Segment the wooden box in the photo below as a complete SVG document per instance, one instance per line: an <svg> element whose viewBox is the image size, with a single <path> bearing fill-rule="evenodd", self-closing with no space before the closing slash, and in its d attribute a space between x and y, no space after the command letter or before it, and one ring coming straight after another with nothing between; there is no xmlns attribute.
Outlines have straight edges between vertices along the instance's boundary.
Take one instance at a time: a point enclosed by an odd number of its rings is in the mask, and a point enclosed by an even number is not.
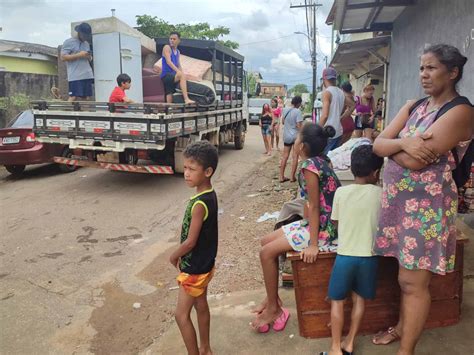
<svg viewBox="0 0 474 355"><path fill-rule="evenodd" d="M286 255L291 260L300 336L310 338L330 337L330 302L327 298L327 293L330 275L336 254L320 252L318 259L314 264L308 264L301 261L298 253L291 252ZM380 257L379 264L376 300L366 302L365 312L360 331L361 334L372 334L395 325L398 321L400 301L400 289L398 283L398 261L394 258ZM463 277L463 259L464 245L462 240L457 240L455 271L445 276L433 275L430 287L432 301L430 313L425 328L431 328L452 325L458 323L460 319L460 308L462 299ZM345 305L345 325L344 332L348 331L350 320L351 302L349 297Z"/></svg>

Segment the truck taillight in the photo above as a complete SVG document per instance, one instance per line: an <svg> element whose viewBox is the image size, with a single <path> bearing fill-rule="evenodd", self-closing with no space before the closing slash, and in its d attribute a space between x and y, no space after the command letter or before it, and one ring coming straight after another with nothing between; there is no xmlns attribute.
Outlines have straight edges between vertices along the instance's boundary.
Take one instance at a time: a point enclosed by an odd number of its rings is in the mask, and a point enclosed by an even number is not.
<svg viewBox="0 0 474 355"><path fill-rule="evenodd" d="M26 137L26 142L35 142L35 133L29 133Z"/></svg>

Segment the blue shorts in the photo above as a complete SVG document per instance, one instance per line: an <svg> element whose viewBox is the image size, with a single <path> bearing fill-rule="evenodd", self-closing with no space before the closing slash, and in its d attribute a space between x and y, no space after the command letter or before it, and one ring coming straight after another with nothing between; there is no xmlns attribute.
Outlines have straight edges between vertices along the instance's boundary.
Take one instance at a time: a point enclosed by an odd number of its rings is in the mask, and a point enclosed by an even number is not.
<svg viewBox="0 0 474 355"><path fill-rule="evenodd" d="M326 147L324 151L325 156L326 155L331 151L339 147L342 139L342 136L339 136L339 137L331 139L328 139L328 142Z"/></svg>
<svg viewBox="0 0 474 355"><path fill-rule="evenodd" d="M332 271L329 284L328 297L332 300L345 300L352 290L364 299L375 299L378 261L378 256L364 257L337 255Z"/></svg>
<svg viewBox="0 0 474 355"><path fill-rule="evenodd" d="M262 125L261 129L262 135L271 135L271 125L269 124L262 124Z"/></svg>
<svg viewBox="0 0 474 355"><path fill-rule="evenodd" d="M93 96L92 86L94 81L94 79L85 79L81 80L71 81L69 83L69 96L72 97L89 97Z"/></svg>

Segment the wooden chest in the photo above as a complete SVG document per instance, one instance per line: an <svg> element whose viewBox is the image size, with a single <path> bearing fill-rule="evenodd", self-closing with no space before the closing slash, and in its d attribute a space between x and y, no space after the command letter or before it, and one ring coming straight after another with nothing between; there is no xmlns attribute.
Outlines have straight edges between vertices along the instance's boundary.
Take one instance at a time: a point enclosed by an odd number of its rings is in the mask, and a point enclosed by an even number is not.
<svg viewBox="0 0 474 355"><path fill-rule="evenodd" d="M296 301L299 330L301 336L311 338L330 337L330 302L327 298L327 293L330 276L336 254L320 252L317 262L310 264L302 262L298 253L290 252L286 256L291 260ZM398 261L394 258L380 257L379 263L377 291L376 300L366 302L365 314L360 330L360 334L372 334L396 324L398 320L400 300L400 290L397 279L398 275ZM463 260L464 246L463 241L457 240L455 271L445 276L433 275L430 287L432 301L430 313L425 327L430 328L446 326L458 323L460 319L460 308L462 300L463 286ZM349 330L351 302L350 296L345 305L345 333Z"/></svg>

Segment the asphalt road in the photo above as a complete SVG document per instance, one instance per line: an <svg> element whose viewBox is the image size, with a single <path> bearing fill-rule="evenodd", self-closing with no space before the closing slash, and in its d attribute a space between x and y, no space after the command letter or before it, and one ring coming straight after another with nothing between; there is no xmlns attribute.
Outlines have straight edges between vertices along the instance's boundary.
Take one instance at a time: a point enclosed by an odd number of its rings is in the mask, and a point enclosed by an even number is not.
<svg viewBox="0 0 474 355"><path fill-rule="evenodd" d="M4 169L0 170L0 312L1 325L0 338L0 353L10 354L81 353L87 348L73 349L74 341L64 339L62 330L68 327L75 327L85 339L94 335L94 329L87 325L91 312L103 302L101 286L104 282L117 281L126 292L141 294L151 292L152 286L135 277L155 256L175 242L186 200L193 192L184 183L182 176L160 176L115 172L97 169L82 169L70 174L61 174L53 164L37 167L29 167L22 179L12 179ZM250 126L244 150L236 152L231 145L221 151L219 167L213 180L216 190L222 193L266 158L262 155L263 147L258 126Z"/></svg>

